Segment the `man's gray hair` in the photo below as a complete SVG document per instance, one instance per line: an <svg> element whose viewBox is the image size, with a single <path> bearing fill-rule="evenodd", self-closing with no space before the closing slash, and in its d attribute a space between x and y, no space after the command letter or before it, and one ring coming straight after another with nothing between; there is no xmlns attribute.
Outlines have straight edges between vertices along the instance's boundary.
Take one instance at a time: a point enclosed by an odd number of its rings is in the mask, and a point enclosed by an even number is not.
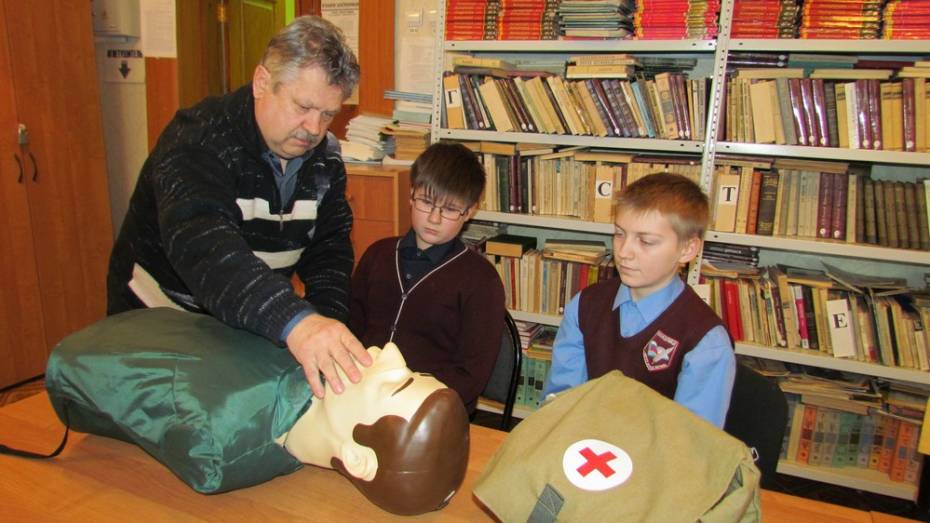
<svg viewBox="0 0 930 523"><path fill-rule="evenodd" d="M341 30L330 22L316 16L301 16L285 27L271 39L262 58L261 63L271 74L275 90L280 83L289 81L295 78L301 69L317 66L327 73L330 85L340 87L345 97L349 96L359 80L360 69L355 55L347 43Z"/></svg>

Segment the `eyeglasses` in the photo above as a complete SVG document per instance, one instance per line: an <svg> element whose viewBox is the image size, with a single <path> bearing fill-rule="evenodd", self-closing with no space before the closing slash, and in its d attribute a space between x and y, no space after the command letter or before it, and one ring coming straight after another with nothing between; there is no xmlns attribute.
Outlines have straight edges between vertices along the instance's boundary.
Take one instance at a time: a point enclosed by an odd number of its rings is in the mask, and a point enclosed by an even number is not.
<svg viewBox="0 0 930 523"><path fill-rule="evenodd" d="M412 200L414 204L414 208L418 211L428 214L432 214L433 210L439 209L441 218L452 221L459 221L468 211L467 209L463 210L455 207L445 206L438 205L431 200L426 198L414 197Z"/></svg>

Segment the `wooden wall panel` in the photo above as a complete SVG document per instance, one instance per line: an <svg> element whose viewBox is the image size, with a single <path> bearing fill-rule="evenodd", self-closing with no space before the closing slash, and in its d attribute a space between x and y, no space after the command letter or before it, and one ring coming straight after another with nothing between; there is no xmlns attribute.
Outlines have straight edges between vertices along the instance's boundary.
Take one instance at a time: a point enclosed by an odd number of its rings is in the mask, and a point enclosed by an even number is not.
<svg viewBox="0 0 930 523"><path fill-rule="evenodd" d="M162 131L174 115L179 107L178 72L178 60L174 58L146 58L146 102L148 145L148 150L151 151Z"/></svg>
<svg viewBox="0 0 930 523"><path fill-rule="evenodd" d="M383 98L384 90L394 88L394 2L379 0L360 0L359 40L359 49L358 58L361 70L361 79L359 89L359 105L344 107L329 129L342 139L345 135L345 126L351 118L361 113L370 114L391 115L393 108L393 102ZM320 15L320 0L298 0L295 6L296 15L313 14Z"/></svg>

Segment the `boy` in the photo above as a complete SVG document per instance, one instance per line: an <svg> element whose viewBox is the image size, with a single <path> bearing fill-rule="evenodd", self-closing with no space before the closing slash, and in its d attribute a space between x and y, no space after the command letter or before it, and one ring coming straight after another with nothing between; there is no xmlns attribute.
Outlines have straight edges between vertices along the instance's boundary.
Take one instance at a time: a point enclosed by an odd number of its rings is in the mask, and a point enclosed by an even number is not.
<svg viewBox="0 0 930 523"><path fill-rule="evenodd" d="M698 186L683 176L661 173L645 177L628 186L615 200L615 230L613 238L613 256L620 277L591 286L574 297L566 308L554 345L552 368L544 390L546 395L578 385L615 369L646 384L721 428L725 421L735 374L735 358L728 334L719 318L678 276L680 266L694 259L702 247L702 238L708 219L708 201Z"/></svg>
<svg viewBox="0 0 930 523"><path fill-rule="evenodd" d="M398 345L411 370L431 374L458 393L469 413L474 411L478 396L488 382L500 348L505 316L504 291L497 271L480 255L466 248L458 237L463 226L474 214L485 180L484 170L474 153L461 144L435 143L421 154L411 167L411 230L404 236L380 240L369 247L360 260L353 276L349 326L365 346L385 346L389 341Z"/></svg>

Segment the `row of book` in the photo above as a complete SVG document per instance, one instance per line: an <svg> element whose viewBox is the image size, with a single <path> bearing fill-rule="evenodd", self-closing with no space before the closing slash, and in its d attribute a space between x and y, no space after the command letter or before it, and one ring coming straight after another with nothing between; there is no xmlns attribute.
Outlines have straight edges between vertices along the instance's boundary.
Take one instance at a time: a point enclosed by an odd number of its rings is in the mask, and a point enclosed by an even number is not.
<svg viewBox="0 0 930 523"><path fill-rule="evenodd" d="M554 326L543 326L537 330L524 349L515 400L515 405L528 410L535 410L544 402L543 391L544 385L551 368L552 356L552 348L557 330Z"/></svg>
<svg viewBox="0 0 930 523"><path fill-rule="evenodd" d="M485 252L488 259L496 268L504 285L507 306L511 309L552 315L559 315L564 311L564 307L573 296L588 286L616 275L612 258L602 242L581 242L566 240L548 240L542 250L536 250L536 238L527 236L507 234L486 241Z"/></svg>
<svg viewBox="0 0 930 523"><path fill-rule="evenodd" d="M714 38L718 32L720 0L446 0L445 39L450 40L525 40L634 38L649 39ZM930 0L738 0L734 2L731 32L733 38L930 39Z"/></svg>
<svg viewBox="0 0 930 523"><path fill-rule="evenodd" d="M716 37L718 33L718 20L721 4L720 0L637 0L634 18L635 36L639 39L711 39Z"/></svg>
<svg viewBox="0 0 930 523"><path fill-rule="evenodd" d="M868 165L850 165L840 162L820 162L804 160L778 159L772 162L757 159L753 161L718 160L714 176L712 229L716 231L810 239L833 240L853 244L866 244L925 251L930 250L930 179L908 182L871 179Z"/></svg>
<svg viewBox="0 0 930 523"><path fill-rule="evenodd" d="M779 69L741 69L726 82L725 121L720 138L728 141L898 151L930 151L930 83L921 77L882 82L878 79L830 80L816 76L848 77L855 73L870 75L890 75L890 71L872 70L832 70L821 75L815 69L810 78L802 78L804 70L792 68Z"/></svg>
<svg viewBox="0 0 930 523"><path fill-rule="evenodd" d="M734 340L765 346L816 351L825 355L896 367L930 370L928 322L930 315L926 297L899 286L890 289L878 287L852 288L830 277L841 271L834 267L826 273L782 266L769 266L764 268L725 266L705 263L702 267L702 280L712 308L718 313Z"/></svg>
<svg viewBox="0 0 930 523"><path fill-rule="evenodd" d="M633 13L636 8L636 2L632 0L564 0L558 3L557 12L560 38L573 40L592 39L627 38L633 34Z"/></svg>
<svg viewBox="0 0 930 523"><path fill-rule="evenodd" d="M707 78L690 79L679 73L660 73L649 79L641 76L632 81L596 73L597 77L574 80L542 72L532 73L523 71L504 77L448 72L444 74L444 120L448 128L577 135L688 140L703 140L707 106Z"/></svg>
<svg viewBox="0 0 930 523"><path fill-rule="evenodd" d="M558 10L561 0L522 0L518 2L503 0L446 0L445 33L445 40L556 40L559 34Z"/></svg>
<svg viewBox="0 0 930 523"><path fill-rule="evenodd" d="M697 183L700 175L699 159L692 156L670 155L635 155L613 151L571 147L558 150L554 148L529 144L510 144L490 142L463 142L478 154L486 172L487 180L479 205L482 210L539 215L572 217L602 223L612 223L612 198L614 193L646 175L659 172L671 172L686 176Z"/></svg>
<svg viewBox="0 0 930 523"><path fill-rule="evenodd" d="M924 457L916 450L921 428L919 423L881 414L858 415L854 413L814 405L806 404L794 395L789 395L789 424L786 430L786 441L782 449L781 459L795 463L830 468L855 468L885 473L893 481L918 485Z"/></svg>

